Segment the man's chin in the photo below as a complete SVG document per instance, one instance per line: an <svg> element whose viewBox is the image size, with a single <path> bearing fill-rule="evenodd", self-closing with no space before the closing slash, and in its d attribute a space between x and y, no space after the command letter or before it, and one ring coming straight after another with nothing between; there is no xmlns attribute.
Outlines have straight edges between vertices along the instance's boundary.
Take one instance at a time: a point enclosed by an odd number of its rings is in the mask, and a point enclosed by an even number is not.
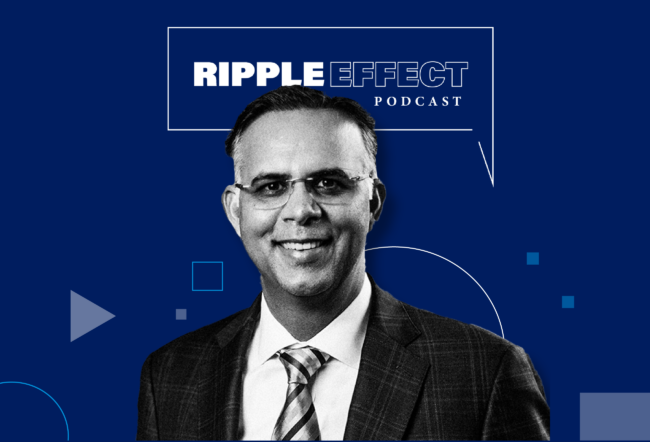
<svg viewBox="0 0 650 442"><path fill-rule="evenodd" d="M318 272L302 271L291 272L291 275L275 275L273 279L275 282L272 286L276 287L286 293L296 297L313 297L328 292L333 285L334 279L331 275L323 275L322 270Z"/></svg>
<svg viewBox="0 0 650 442"><path fill-rule="evenodd" d="M287 282L286 281L280 285L284 291L296 297L314 297L322 294L328 291L330 284L323 282L319 282L312 279L302 280Z"/></svg>

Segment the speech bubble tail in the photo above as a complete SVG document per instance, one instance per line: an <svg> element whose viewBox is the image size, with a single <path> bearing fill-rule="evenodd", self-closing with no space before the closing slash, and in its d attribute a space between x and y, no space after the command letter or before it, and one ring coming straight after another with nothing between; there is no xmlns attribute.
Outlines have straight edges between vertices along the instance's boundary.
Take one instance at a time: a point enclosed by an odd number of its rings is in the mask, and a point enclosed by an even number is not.
<svg viewBox="0 0 650 442"><path fill-rule="evenodd" d="M478 142L481 153L489 175L489 177L493 187L494 187L494 148L493 146L492 155L492 172L490 169L486 160L480 141Z"/></svg>

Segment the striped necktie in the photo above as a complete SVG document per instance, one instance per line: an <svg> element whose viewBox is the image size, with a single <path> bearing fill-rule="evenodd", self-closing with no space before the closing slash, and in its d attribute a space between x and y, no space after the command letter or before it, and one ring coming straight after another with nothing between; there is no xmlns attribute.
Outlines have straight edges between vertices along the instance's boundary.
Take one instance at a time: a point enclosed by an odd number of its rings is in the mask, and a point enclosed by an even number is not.
<svg viewBox="0 0 650 442"><path fill-rule="evenodd" d="M329 355L317 349L311 347L285 348L277 353L286 370L288 378L288 386L285 404L273 431L273 440L320 440L321 436L316 413L308 385L310 380L314 375L329 359Z"/></svg>

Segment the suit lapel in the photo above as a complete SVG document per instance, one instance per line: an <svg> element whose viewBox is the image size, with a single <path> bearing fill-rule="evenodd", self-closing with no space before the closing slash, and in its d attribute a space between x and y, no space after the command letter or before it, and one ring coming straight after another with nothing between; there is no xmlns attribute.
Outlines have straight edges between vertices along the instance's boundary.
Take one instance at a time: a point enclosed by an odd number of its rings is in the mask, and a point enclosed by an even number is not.
<svg viewBox="0 0 650 442"><path fill-rule="evenodd" d="M360 368L349 412L344 438L346 440L367 440L376 439L389 440L402 439L420 393L424 379L429 368L429 363L408 352L405 347L419 335L420 331L415 327L399 301L377 287L371 279L373 286L373 296L370 309L370 318L362 352Z"/></svg>
<svg viewBox="0 0 650 442"><path fill-rule="evenodd" d="M234 440L238 439L241 402L242 382L242 375L246 367L246 354L259 318L260 306L259 295L252 306L234 319L215 336L214 343L207 350L201 366L201 382L199 382L198 402L199 424L198 434L200 440Z"/></svg>

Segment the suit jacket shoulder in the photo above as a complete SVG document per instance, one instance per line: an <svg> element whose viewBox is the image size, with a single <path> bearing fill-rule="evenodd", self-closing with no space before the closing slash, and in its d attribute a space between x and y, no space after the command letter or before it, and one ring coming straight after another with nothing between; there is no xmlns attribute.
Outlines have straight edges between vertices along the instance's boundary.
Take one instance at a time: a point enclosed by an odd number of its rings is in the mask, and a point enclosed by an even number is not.
<svg viewBox="0 0 650 442"><path fill-rule="evenodd" d="M137 440L197 440L216 439L231 440L237 438L240 398L239 391L241 384L240 376L244 366L246 353L259 312L259 297L251 307L219 321L184 335L167 344L150 354L143 365L140 386Z"/></svg>
<svg viewBox="0 0 650 442"><path fill-rule="evenodd" d="M469 366L478 364L482 370L495 372L503 358L509 353L513 353L518 356L526 355L522 348L484 328L439 315L401 303L408 315L422 333L408 348L434 364L442 358L450 362L444 366L451 368L455 365Z"/></svg>
<svg viewBox="0 0 650 442"><path fill-rule="evenodd" d="M212 351L217 350L233 336L220 336L222 330L227 329L228 325L245 315L246 309L216 322L200 328L179 337L161 347L150 354L147 359L152 368L156 368L160 369L164 367L164 370L175 369L183 371L183 367L191 365L191 361L200 359L209 347Z"/></svg>
<svg viewBox="0 0 650 442"><path fill-rule="evenodd" d="M396 394L407 388L416 390L413 380L420 376L419 394L401 434L393 434L394 438L412 439L475 440L479 439L522 440L545 440L549 438L549 411L541 381L530 360L522 348L484 329L413 307L398 301L389 294L375 286L376 300L371 315L374 325L369 324L369 334L393 340L404 348L403 362L387 364L386 371L400 385L390 394L385 388L381 395ZM375 429L363 427L357 435L364 439L382 438L380 434L372 434L383 425L379 420L375 424ZM378 355L389 355L386 346ZM382 400L376 396L373 400Z"/></svg>

